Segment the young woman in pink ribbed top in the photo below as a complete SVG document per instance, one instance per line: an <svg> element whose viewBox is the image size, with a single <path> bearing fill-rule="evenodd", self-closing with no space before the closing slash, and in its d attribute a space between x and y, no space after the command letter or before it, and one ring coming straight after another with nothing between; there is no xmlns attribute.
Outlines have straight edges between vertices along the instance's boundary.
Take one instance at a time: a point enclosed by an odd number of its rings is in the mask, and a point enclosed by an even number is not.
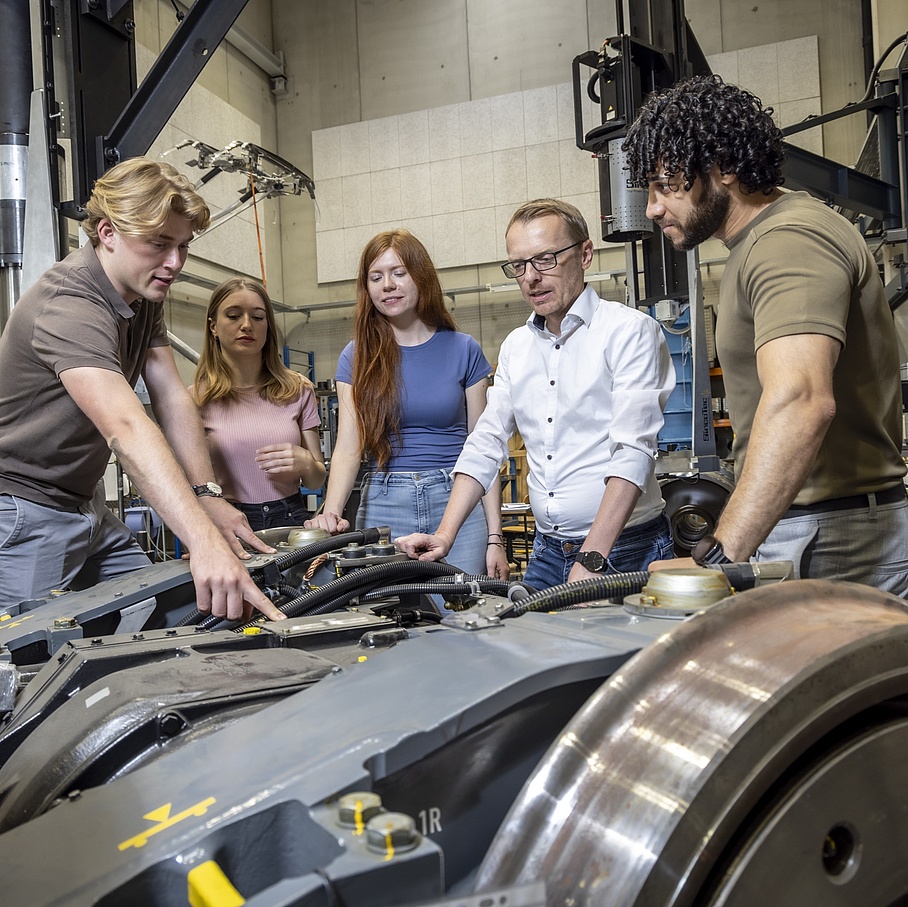
<svg viewBox="0 0 908 907"><path fill-rule="evenodd" d="M299 488L317 489L324 483L326 473L319 441L319 414L312 383L283 364L271 300L261 283L243 278L233 278L221 284L213 293L207 311L207 329L192 391L200 410L218 483L227 499L245 513L253 530L300 524L309 516Z"/></svg>

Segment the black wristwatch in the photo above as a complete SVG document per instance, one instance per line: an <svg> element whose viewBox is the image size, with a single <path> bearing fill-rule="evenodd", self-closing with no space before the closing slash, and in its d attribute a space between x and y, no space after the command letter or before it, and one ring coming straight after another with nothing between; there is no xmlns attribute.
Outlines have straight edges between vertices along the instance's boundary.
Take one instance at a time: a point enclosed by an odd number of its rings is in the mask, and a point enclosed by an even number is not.
<svg viewBox="0 0 908 907"><path fill-rule="evenodd" d="M608 568L608 559L599 552L592 550L581 551L576 558L576 562L591 572L600 573L605 573Z"/></svg>
<svg viewBox="0 0 908 907"><path fill-rule="evenodd" d="M706 535L694 545L691 551L691 556L696 563L701 566L713 566L734 563L725 553L721 542L712 535Z"/></svg>
<svg viewBox="0 0 908 907"><path fill-rule="evenodd" d="M197 497L203 497L208 496L218 498L223 498L223 488L214 482L208 482L206 483L192 486L193 491Z"/></svg>

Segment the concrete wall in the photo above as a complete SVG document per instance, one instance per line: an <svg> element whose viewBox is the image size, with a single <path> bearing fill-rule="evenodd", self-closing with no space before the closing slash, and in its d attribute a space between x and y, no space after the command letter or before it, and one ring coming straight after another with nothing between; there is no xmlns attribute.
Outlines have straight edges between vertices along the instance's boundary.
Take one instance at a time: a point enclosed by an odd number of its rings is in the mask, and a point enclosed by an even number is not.
<svg viewBox="0 0 908 907"><path fill-rule="evenodd" d="M865 83L862 43L861 4L856 0L759 0L690 0L686 5L687 15L705 53L714 54L756 47L790 39L817 36L824 112L835 110L863 95ZM843 122L823 127L824 155L838 161L853 165L866 128L862 117L853 117ZM765 65L772 66L772 58L765 58ZM903 10L900 16L903 22L906 17Z"/></svg>
<svg viewBox="0 0 908 907"><path fill-rule="evenodd" d="M276 108L268 76L226 41L215 52L151 148L148 155L171 162L192 181L197 181L204 171L186 164L196 156L192 148L173 150L182 140L198 140L220 149L233 140L250 141L269 149L277 150L277 127ZM260 277L261 272L254 212L248 208L195 240L185 271L218 282L238 272ZM140 81L179 25L170 0L135 0L138 77ZM204 309L209 293L183 280L175 286L167 301L167 318L172 331L198 351L204 331ZM277 202L265 200L259 204L259 227L262 233L267 279L279 294L282 282L280 208ZM270 0L251 0L236 23L262 44L271 48L272 13ZM200 190L214 213L232 204L247 183L237 174L221 174ZM191 379L194 366L178 356L178 365L187 384Z"/></svg>
<svg viewBox="0 0 908 907"><path fill-rule="evenodd" d="M616 32L613 2L603 0L251 0L239 23L263 44L284 55L290 90L283 99L273 97L267 77L232 47L218 49L198 84L260 127L260 141L313 176L312 132L565 84L573 57ZM768 102L783 106L796 76L790 63L757 48L799 38L817 48L822 110L834 109L863 94L865 77L861 43L860 3L855 0L762 0L687 0L687 14L702 47L728 76L743 62L775 80L779 97L761 88ZM351 281L319 281L316 254L317 221L329 214L303 197L267 203L264 220L268 281L273 296L292 306L317 305L353 299ZM331 377L338 352L350 334L349 307L287 315L280 320L293 348L316 351L317 378ZM525 309L518 293L457 295L454 309L461 326L477 335L492 360L503 334L523 320ZM136 0L139 43L156 53L176 26L169 0ZM825 127L811 138L830 157L852 163L863 138L863 117ZM176 294L170 312L175 329L190 342L201 336L199 309L205 298L191 288ZM503 278L494 262L446 268L441 277L446 289L502 284ZM874 0L878 49L907 27L903 0ZM624 267L622 249L598 251L593 270L611 273ZM603 295L622 296L621 278L607 278L599 287ZM198 271L217 275L224 267L198 261ZM720 257L721 249L706 248L703 257ZM248 269L248 256L229 259ZM369 144L382 142L381 132L369 135ZM786 120L803 115L789 109Z"/></svg>
<svg viewBox="0 0 908 907"><path fill-rule="evenodd" d="M380 123L392 126L413 112L447 109L473 101L563 84L568 80L572 58L615 32L614 3L589 0L354 0L285 2L274 1L275 35L291 71L305 72L305 85L297 80L293 97L278 105L280 147L297 149L311 132L358 123L369 147L381 141ZM689 0L687 11L704 51L722 61L719 72L742 61L767 78L774 76L775 90L764 91L768 103L787 103L793 82L802 82L795 73L782 77L771 72L779 57L745 53L747 48L802 37L812 40L819 61L824 110L859 96L863 88L859 17L854 2L815 2L799 3L772 2L746 7L735 0ZM319 281L315 234L340 227L329 219L343 201L330 186L321 215L298 206L291 217L284 211L285 295L297 304L353 299L352 283ZM319 311L289 327L292 346L315 350L318 378L331 377L336 356L350 335L349 310ZM494 361L497 339L524 319L519 294L457 296L457 316L463 327L480 322L485 352ZM481 264L441 271L446 289L502 283L496 264ZM840 152L840 158L850 160L859 146L862 129L830 129L804 140L818 150ZM340 252L341 233L334 233L334 258L343 253L349 265L358 231L382 224L381 212L374 212L368 227L352 226ZM611 272L623 268L623 250L600 251L592 269ZM785 124L820 109L818 92L812 105L784 109ZM599 290L621 298L619 280ZM444 245L426 220L435 253ZM853 47L846 59L840 51L844 33ZM533 122L527 122L527 146L535 142ZM503 237L498 237L497 259L504 256ZM829 100L823 74L828 72L832 86ZM543 132L551 124L538 122L535 131ZM336 278L336 268L325 273Z"/></svg>

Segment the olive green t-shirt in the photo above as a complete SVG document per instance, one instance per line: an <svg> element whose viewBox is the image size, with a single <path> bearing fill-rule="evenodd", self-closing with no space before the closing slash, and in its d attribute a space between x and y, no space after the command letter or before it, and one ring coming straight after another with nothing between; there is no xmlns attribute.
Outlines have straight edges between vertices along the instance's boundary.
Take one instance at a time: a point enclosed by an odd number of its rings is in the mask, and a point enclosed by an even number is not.
<svg viewBox="0 0 908 907"><path fill-rule="evenodd" d="M837 409L810 473L794 503L805 504L888 488L898 483L906 470L901 456L902 416L899 354L893 319L875 263L861 235L850 222L805 192L787 193L770 205L728 244L730 254L721 283L716 337L732 425L736 435L733 448L736 473L740 476L761 391L755 353L764 344L785 335L812 333L831 336L843 344L832 380Z"/></svg>
<svg viewBox="0 0 908 907"><path fill-rule="evenodd" d="M121 298L107 277L93 248L87 244L50 268L18 301L0 340L0 494L11 494L42 505L72 510L88 502L109 461L109 449L102 435L69 395L58 376L67 369L85 366L121 372L133 388L143 368L148 347L168 344L162 304L141 299L131 307Z"/></svg>

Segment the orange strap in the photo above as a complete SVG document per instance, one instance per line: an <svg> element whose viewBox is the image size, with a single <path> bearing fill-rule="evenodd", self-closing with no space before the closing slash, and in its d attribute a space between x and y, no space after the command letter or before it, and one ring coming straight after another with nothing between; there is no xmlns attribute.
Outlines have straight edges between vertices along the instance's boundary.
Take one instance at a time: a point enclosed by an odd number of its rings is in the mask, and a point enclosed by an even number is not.
<svg viewBox="0 0 908 907"><path fill-rule="evenodd" d="M264 259L261 232L257 209L254 175L250 174L250 186L252 194L252 198L258 248L263 287L267 290L267 283L265 273Z"/></svg>

